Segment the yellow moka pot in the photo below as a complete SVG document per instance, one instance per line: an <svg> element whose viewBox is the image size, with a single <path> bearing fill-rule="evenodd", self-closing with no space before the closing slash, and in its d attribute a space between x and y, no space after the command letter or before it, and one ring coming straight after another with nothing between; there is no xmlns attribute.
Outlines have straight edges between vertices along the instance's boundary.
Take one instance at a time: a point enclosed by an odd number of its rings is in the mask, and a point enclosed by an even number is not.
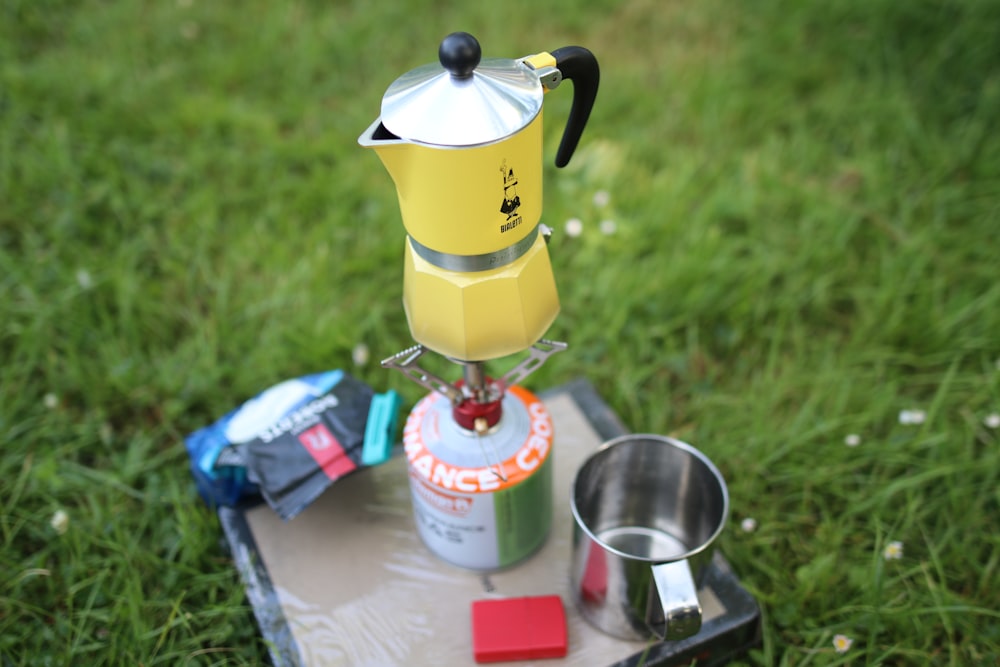
<svg viewBox="0 0 1000 667"><path fill-rule="evenodd" d="M358 140L361 146L374 149L395 182L405 231L404 305L413 338L426 347L454 360L479 362L526 350L540 339L559 312L559 302L546 245L547 235L540 221L542 206L542 103L544 92L555 87L563 78L574 80L574 100L555 164L561 167L569 161L587 121L597 92L599 73L595 58L585 48L572 46L519 59L482 59L479 43L465 32L448 35L439 47L439 64L425 65L402 76L389 87L382 100L381 115Z"/></svg>

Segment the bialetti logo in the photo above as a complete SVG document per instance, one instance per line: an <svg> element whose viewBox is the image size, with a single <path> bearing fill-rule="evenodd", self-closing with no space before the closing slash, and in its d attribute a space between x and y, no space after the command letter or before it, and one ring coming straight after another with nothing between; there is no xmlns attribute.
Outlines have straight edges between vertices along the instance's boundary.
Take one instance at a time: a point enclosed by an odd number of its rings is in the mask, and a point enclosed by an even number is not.
<svg viewBox="0 0 1000 667"><path fill-rule="evenodd" d="M500 167L502 178L504 194L500 212L507 215L507 221L500 225L500 233L505 233L515 228L521 224L524 219L517 212L521 204L516 187L518 183L512 168L508 167L506 159L505 158Z"/></svg>
<svg viewBox="0 0 1000 667"><path fill-rule="evenodd" d="M500 225L500 232L503 233L507 232L521 224L522 220L522 216L518 216L513 220Z"/></svg>

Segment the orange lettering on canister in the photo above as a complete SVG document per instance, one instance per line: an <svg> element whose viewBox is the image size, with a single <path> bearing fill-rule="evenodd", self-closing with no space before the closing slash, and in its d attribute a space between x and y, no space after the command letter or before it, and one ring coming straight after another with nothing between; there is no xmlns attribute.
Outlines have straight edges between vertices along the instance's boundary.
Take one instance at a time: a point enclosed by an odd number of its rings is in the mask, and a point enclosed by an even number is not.
<svg viewBox="0 0 1000 667"><path fill-rule="evenodd" d="M517 395L526 404L530 420L530 431L525 443L511 456L500 464L506 480L501 479L490 466L474 467L455 466L443 461L430 451L423 439L421 425L433 402L440 399L437 395L430 395L421 400L411 413L405 426L403 439L404 449L412 471L432 485L440 488L467 493L490 493L516 485L529 477L550 455L553 431L551 420L543 403L517 386L507 389ZM474 445L476 436L469 436L470 446Z"/></svg>

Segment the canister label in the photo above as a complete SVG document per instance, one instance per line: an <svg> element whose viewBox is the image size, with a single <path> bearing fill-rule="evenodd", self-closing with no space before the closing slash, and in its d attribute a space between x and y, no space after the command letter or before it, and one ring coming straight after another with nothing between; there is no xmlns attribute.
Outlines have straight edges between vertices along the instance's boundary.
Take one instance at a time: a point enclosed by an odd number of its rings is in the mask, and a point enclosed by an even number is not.
<svg viewBox="0 0 1000 667"><path fill-rule="evenodd" d="M543 403L526 390L514 387L509 389L503 403L504 415L495 433L486 434L482 443L454 423L449 402L437 394L426 396L411 412L404 430L404 446L409 464L410 484L418 532L430 550L445 560L463 567L482 570L502 568L525 558L541 546L550 528L552 509L552 487L551 456L553 432L551 419ZM495 455L490 466L483 454L483 447ZM498 466L502 468L506 481L495 473Z"/></svg>

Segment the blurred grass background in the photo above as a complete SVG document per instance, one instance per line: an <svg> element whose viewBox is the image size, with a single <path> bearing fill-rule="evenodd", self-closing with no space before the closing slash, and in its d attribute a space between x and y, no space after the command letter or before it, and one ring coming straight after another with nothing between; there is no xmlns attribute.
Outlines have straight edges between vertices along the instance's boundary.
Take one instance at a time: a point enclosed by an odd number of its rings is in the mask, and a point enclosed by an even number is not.
<svg viewBox="0 0 1000 667"><path fill-rule="evenodd" d="M355 145L392 79L435 58L439 39L455 29L477 34L487 56L514 57L575 43L591 48L602 64L602 89L579 151L565 171L550 166L571 96L566 90L546 97L546 210L563 311L549 335L572 345L531 378L537 390L586 376L631 429L676 434L706 451L728 477L734 512L721 547L764 610L763 643L748 665L986 665L1000 661L1000 434L990 416L1000 413L1000 3L985 0L681 1L432 3L6 0L0 14L0 665L261 664L268 656L211 512L200 504L188 475L182 437L279 380L337 366L414 402L422 392L373 363L355 365L350 352L362 342L377 360L411 344L400 304L402 228L391 182L374 155ZM923 424L901 424L899 412L923 410ZM834 652L837 633L854 640L846 654ZM903 558L884 560L885 546L899 541ZM62 534L49 521L60 509L69 519ZM584 227L576 238L562 230L575 217Z"/></svg>

